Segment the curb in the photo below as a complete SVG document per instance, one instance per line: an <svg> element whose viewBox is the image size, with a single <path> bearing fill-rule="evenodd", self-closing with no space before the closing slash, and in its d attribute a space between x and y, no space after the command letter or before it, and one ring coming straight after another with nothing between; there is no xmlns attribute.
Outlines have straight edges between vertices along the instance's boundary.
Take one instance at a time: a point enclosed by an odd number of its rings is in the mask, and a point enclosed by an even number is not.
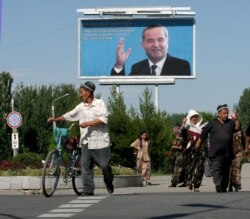
<svg viewBox="0 0 250 219"><path fill-rule="evenodd" d="M0 177L0 190L41 190L42 188L42 177L40 176L10 176L8 177ZM113 181L114 187L118 188L129 187L136 187L143 186L142 178L140 176L136 175L134 176L115 176ZM95 176L94 179L95 187L98 188L106 188L105 184L103 180L103 176ZM63 178L60 178L59 181L57 188L60 189L72 189L72 188L71 178L68 183L63 182Z"/></svg>

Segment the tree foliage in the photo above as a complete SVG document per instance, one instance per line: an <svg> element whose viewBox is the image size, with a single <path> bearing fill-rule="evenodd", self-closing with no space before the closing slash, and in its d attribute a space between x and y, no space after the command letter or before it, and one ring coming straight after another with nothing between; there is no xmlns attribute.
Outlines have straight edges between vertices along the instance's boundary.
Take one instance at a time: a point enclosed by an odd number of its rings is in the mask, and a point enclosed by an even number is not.
<svg viewBox="0 0 250 219"><path fill-rule="evenodd" d="M124 166L133 167L134 165L133 151L129 146L131 142L132 136L134 136L134 129L131 117L128 115L127 111L122 94L123 93L117 93L115 85L111 89L111 95L108 100L107 107L109 114L109 118L108 122L110 133L110 137L112 145L112 161L116 164L122 165Z"/></svg>
<svg viewBox="0 0 250 219"><path fill-rule="evenodd" d="M128 111L126 108L123 97L122 93L117 93L116 88L112 86L111 91L111 95L107 104L110 115L109 120L109 124L111 140L113 146L112 150L113 154L113 162L122 165L133 167L135 164L135 158L132 153L133 151L130 145L135 139L139 137L139 133L143 130L147 132L149 135L151 143L151 151L152 167L155 169L164 168L165 152L169 149L172 139L171 130L167 118L167 114L164 112L157 112L154 105L152 101L152 97L151 93L147 87L146 88L139 99L140 103L139 111L132 107Z"/></svg>
<svg viewBox="0 0 250 219"><path fill-rule="evenodd" d="M14 89L12 89L13 80L10 74L3 71L0 75L0 122L1 126L0 133L0 160L9 159L12 157L11 140L11 131L6 122L6 118L11 109L11 98L13 97L15 110L21 113L23 120L22 125L18 128L19 138L19 154L30 153L38 153L43 160L49 150L54 147L54 142L52 130L52 126L47 123L47 118L52 116L52 103L54 106L55 112L55 116L59 116L72 109L81 101L78 92L78 88L71 84L66 84L42 86L25 86L21 84ZM114 85L110 90L110 96L107 103L107 108L109 112L109 118L108 122L112 147L112 163L128 167L135 167L136 158L130 145L139 135L142 130L148 132L151 143L150 155L153 170L162 170L165 172L169 172L172 160L166 157L166 152L169 151L173 140L172 127L178 124L181 125L183 119L187 113L176 114L168 115L166 111L156 110L152 98L152 94L147 86L139 97L139 109L132 106L128 109L124 101L123 93L118 93ZM241 96L239 102L236 106L240 121L245 129L250 122L250 88L246 88ZM215 117L214 113L206 112L200 112L203 117L203 122L207 122ZM77 125L70 130L70 135L74 136L79 135L79 126ZM71 123L65 122L58 122L57 125L61 127L69 127ZM68 97L63 98L58 101L54 101L65 94L68 93ZM98 93L96 96L98 98L102 95Z"/></svg>
<svg viewBox="0 0 250 219"><path fill-rule="evenodd" d="M6 122L7 115L11 112L11 87L13 82L13 78L11 77L10 73L6 72L2 72L1 74L0 72L0 127L1 125L0 132L0 160L7 159L11 156L11 146L10 142L11 136L11 130L8 126Z"/></svg>
<svg viewBox="0 0 250 219"><path fill-rule="evenodd" d="M25 86L22 84L16 87L13 93L14 105L14 110L21 113L23 120L22 125L18 128L19 138L19 153L24 153L31 152L41 154L44 158L49 150L49 146L53 141L52 126L47 123L47 118L52 115L52 104L54 100L68 93L68 97L63 98L53 104L55 109L55 116L58 116L70 110L80 101L78 93L74 85L70 84L63 84L55 86L51 85L47 86ZM63 126L68 127L71 125L66 122L58 123L58 126ZM79 131L72 133L79 136Z"/></svg>
<svg viewBox="0 0 250 219"><path fill-rule="evenodd" d="M250 123L250 88L245 88L243 92L239 99L238 105L236 105L236 107L239 117L239 119L242 125L243 129L246 129L247 127Z"/></svg>
<svg viewBox="0 0 250 219"><path fill-rule="evenodd" d="M141 95L143 96L139 98L140 102L140 117L142 126L141 129L145 130L149 135L151 143L151 158L152 168L156 170L165 168L164 164L165 157L166 159L165 152L170 148L172 141L172 134L170 125L167 118L167 113L164 111L157 111L152 100L152 94L147 86Z"/></svg>

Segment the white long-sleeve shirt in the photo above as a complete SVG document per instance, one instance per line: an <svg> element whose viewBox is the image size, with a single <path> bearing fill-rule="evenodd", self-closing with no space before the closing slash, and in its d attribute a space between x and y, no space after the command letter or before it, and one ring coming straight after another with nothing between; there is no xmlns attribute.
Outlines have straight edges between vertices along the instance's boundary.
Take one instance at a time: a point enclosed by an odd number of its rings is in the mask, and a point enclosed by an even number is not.
<svg viewBox="0 0 250 219"><path fill-rule="evenodd" d="M88 148L91 149L99 149L104 148L110 146L110 141L108 128L107 124L108 118L108 114L104 101L101 99L97 99L95 98L90 106L88 106L88 104L83 102L78 105L71 111L63 115L64 119L68 121L79 121L79 124L97 119L101 120L104 124L95 126L90 126L86 128L80 128L80 135L81 133L80 142L82 144L87 144L88 142Z"/></svg>

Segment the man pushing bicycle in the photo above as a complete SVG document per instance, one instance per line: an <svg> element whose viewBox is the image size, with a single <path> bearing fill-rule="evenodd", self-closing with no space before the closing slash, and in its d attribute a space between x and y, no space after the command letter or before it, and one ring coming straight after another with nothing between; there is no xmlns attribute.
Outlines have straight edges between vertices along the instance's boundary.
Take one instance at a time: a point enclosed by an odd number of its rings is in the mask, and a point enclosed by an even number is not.
<svg viewBox="0 0 250 219"><path fill-rule="evenodd" d="M68 112L61 116L55 118L51 117L48 120L48 122L62 121L79 121L80 130L81 138L80 136L81 152L81 158L83 181L83 196L90 196L94 195L94 191L95 187L93 179L94 169L95 162L102 170L104 177L104 181L106 185L107 189L109 193L114 193L113 178L114 178L110 164L111 155L109 134L107 122L108 122L108 113L104 101L101 99L96 99L94 96L94 92L96 87L94 83L90 81L86 81L80 88L79 92L80 96L83 101L79 104L72 110Z"/></svg>

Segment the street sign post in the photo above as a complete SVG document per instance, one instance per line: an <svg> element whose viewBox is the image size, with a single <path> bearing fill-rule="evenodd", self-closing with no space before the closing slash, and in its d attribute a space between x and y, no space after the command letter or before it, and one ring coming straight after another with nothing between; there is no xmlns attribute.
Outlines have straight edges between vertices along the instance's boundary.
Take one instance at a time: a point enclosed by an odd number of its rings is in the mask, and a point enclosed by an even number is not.
<svg viewBox="0 0 250 219"><path fill-rule="evenodd" d="M18 133L12 133L12 149L18 149L19 147L19 137Z"/></svg>
<svg viewBox="0 0 250 219"><path fill-rule="evenodd" d="M15 111L14 111L10 113L9 113L7 117L7 123L9 127L15 129L13 128L18 128L22 123L22 117L20 113Z"/></svg>
<svg viewBox="0 0 250 219"><path fill-rule="evenodd" d="M22 123L22 117L20 113L13 110L12 112L8 114L7 119L7 123L10 128L12 128L12 146L14 158L16 156L18 151L19 145L19 138L18 134L17 129Z"/></svg>

